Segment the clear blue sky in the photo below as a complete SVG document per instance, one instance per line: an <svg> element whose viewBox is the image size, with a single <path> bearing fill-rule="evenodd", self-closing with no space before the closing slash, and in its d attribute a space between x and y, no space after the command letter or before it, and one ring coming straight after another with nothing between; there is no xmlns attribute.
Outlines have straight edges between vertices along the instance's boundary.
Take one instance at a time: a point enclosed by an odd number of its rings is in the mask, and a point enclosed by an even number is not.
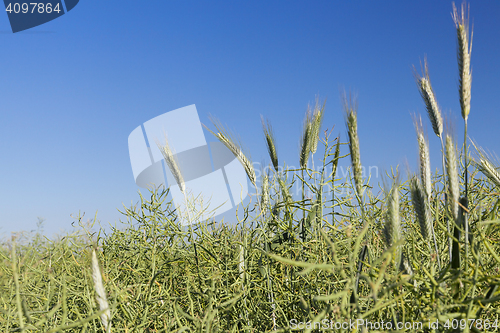
<svg viewBox="0 0 500 333"><path fill-rule="evenodd" d="M441 166L439 140L433 134L410 69L427 55L432 83L444 114L450 115L458 138L462 139L463 128L457 90L456 34L451 15L452 1L95 1L82 1L69 13L51 22L24 32L12 34L6 13L0 16L1 63L0 78L0 149L1 153L0 236L9 236L12 231L36 229L37 217L44 217L46 234L72 229L70 215L85 212L88 219L96 215L104 226L124 218L117 210L139 201L138 188L133 179L127 143L129 133L145 121L168 111L195 103L203 123L209 124L208 115L213 114L240 136L255 162L268 162L260 120L261 113L273 124L278 144L280 163L298 166L298 142L307 105L314 102L315 96L327 99L324 129L335 126L333 136L340 133L345 143L346 132L339 94L341 87L357 91L361 156L364 166L378 166L380 173L399 164L416 170L417 147L411 113L424 114L431 147L431 161L433 169ZM471 19L474 23L472 58L473 78L469 134L482 146L499 154L500 50L500 1L471 1Z"/></svg>

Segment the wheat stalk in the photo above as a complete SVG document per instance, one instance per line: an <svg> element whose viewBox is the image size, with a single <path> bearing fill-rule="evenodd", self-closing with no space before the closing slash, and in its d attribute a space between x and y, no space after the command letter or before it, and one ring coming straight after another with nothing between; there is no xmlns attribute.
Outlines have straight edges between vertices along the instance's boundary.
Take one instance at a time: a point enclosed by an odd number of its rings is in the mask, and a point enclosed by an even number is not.
<svg viewBox="0 0 500 333"><path fill-rule="evenodd" d="M437 258L439 268L441 268L440 260L437 245L436 237L434 231L431 211L430 207L430 203L424 191L420 182L415 176L410 179L410 189L412 200L413 205L415 210L420 227L421 234L423 239L429 244L429 248L431 248L430 241L432 240L434 243L434 248Z"/></svg>
<svg viewBox="0 0 500 333"><path fill-rule="evenodd" d="M440 139L442 151L442 166L444 171L445 165L445 158L443 136L443 120L440 109L431 84L428 68L427 59L424 57L424 66L422 77L418 74L414 66L414 74L420 94L424 102L434 132ZM449 257L451 258L452 245L450 233L450 227L448 219L446 219L449 248Z"/></svg>
<svg viewBox="0 0 500 333"><path fill-rule="evenodd" d="M326 101L324 102L322 107L319 106L319 101L317 97L313 115L311 121L311 132L312 136L310 144L311 144L310 150L312 154L316 154L319 139L319 135L324 116L324 109Z"/></svg>
<svg viewBox="0 0 500 333"><path fill-rule="evenodd" d="M447 134L446 137L446 146L445 144L446 152L446 167L448 182L448 204L454 220L456 221L458 217L459 187L456 152L455 146L451 135Z"/></svg>
<svg viewBox="0 0 500 333"><path fill-rule="evenodd" d="M500 174L490 161L484 158L481 158L479 163L477 163L478 169L485 175L498 187L500 187Z"/></svg>
<svg viewBox="0 0 500 333"><path fill-rule="evenodd" d="M332 223L336 224L335 219L335 187L334 183L338 165L340 153L340 134L336 139L337 141L334 156L332 160L331 159L332 166L332 170L330 176L332 199L331 198L332 209L331 213L332 215Z"/></svg>
<svg viewBox="0 0 500 333"><path fill-rule="evenodd" d="M308 161L311 150L311 144L313 132L312 119L311 111L310 106L308 106L303 124L303 128L300 139L299 163L301 168L302 182L302 200L304 203L305 197L305 187L304 170L307 166ZM301 237L303 242L305 239L305 210L303 211L302 224Z"/></svg>
<svg viewBox="0 0 500 333"><path fill-rule="evenodd" d="M422 185L416 177L413 177L410 181L410 188L413 205L415 210L420 227L421 234L424 240L429 241L432 236L432 218L425 193L422 188Z"/></svg>
<svg viewBox="0 0 500 333"><path fill-rule="evenodd" d="M245 252L245 248L240 243L239 247L238 260L238 268L240 277L242 284L243 285L244 285L245 277L245 255L244 257Z"/></svg>
<svg viewBox="0 0 500 333"><path fill-rule="evenodd" d="M11 250L12 268L13 275L15 287L15 295L17 311L18 312L19 324L21 332L25 330L24 322L23 318L22 303L20 287L19 282L19 275L17 263L18 259L16 253L16 241L15 236L12 236L12 246Z"/></svg>
<svg viewBox="0 0 500 333"><path fill-rule="evenodd" d="M250 181L256 189L256 176L255 171L253 165L250 160L242 150L239 144L232 137L229 132L225 130L223 126L218 121L211 117L211 120L219 133L215 133L208 128L204 125L205 128L211 133L232 152L235 157L239 160L243 167Z"/></svg>
<svg viewBox="0 0 500 333"><path fill-rule="evenodd" d="M464 197L466 211L468 206L468 164L467 141L467 121L470 110L471 90L471 71L470 66L472 42L472 31L470 37L470 44L469 41L469 17L465 18L464 3L461 7L461 15L459 15L453 2L453 8L452 17L457 31L458 45L457 56L459 71L459 93L462 115L465 124L464 131L464 163L465 195ZM468 265L468 236L469 230L468 215L465 210L464 215L465 234L466 270Z"/></svg>
<svg viewBox="0 0 500 333"><path fill-rule="evenodd" d="M476 150L480 156L478 161L474 161L479 171L480 171L492 182L498 187L500 188L500 173L493 163L491 158L489 158L485 151L481 148L478 148L475 143L471 140Z"/></svg>
<svg viewBox="0 0 500 333"><path fill-rule="evenodd" d="M306 112L306 116L303 123L303 129L301 135L300 142L300 146L299 163L301 168L304 169L308 163L309 155L311 151L312 131L312 116L309 106Z"/></svg>
<svg viewBox="0 0 500 333"><path fill-rule="evenodd" d="M461 13L459 14L453 2L453 10L452 17L456 27L458 40L458 49L457 54L459 70L459 93L463 120L467 120L470 111L471 89L471 73L470 64L473 32L469 32L469 18L465 16L464 4L461 7ZM470 36L470 42L468 41Z"/></svg>
<svg viewBox="0 0 500 333"><path fill-rule="evenodd" d="M345 91L342 97L347 130L348 130L349 142L349 146L354 179L358 202L361 210L363 223L368 227L368 222L366 218L365 208L363 202L363 190L362 170L360 158L359 140L357 128L357 103L352 101L351 96L348 101ZM359 259L354 288L350 301L351 304L357 304L357 295L361 271L365 257L368 252L368 244L365 244L362 249L360 254Z"/></svg>
<svg viewBox="0 0 500 333"><path fill-rule="evenodd" d="M427 59L424 59L424 68L422 77L419 75L414 68L414 75L417 82L418 88L427 110L428 114L430 120L435 134L439 137L441 137L443 130L443 121L440 109L434 94L431 83L428 71Z"/></svg>
<svg viewBox="0 0 500 333"><path fill-rule="evenodd" d="M430 201L432 190L431 170L430 165L430 158L428 144L427 140L424 135L421 116L419 118L419 122L415 122L417 134L417 138L419 149L419 165L420 177L423 188L427 198Z"/></svg>
<svg viewBox="0 0 500 333"><path fill-rule="evenodd" d="M267 147L269 155L270 155L271 161L276 172L278 172L278 158L274 134L270 123L267 120L267 125L264 121L264 119L261 115L261 119L265 137Z"/></svg>
<svg viewBox="0 0 500 333"><path fill-rule="evenodd" d="M262 188L261 201L261 205L264 215L266 211L269 204L269 176L266 174L265 173L262 179Z"/></svg>
<svg viewBox="0 0 500 333"><path fill-rule="evenodd" d="M204 126L207 130L219 139L233 154L239 160L243 167L249 179L255 188L258 196L258 190L256 184L256 176L255 171L253 165L248 157L243 152L240 146L231 136L229 132L225 130L223 126L215 119L211 117L211 121L218 131L218 133L215 133L208 128L205 124ZM276 315L275 311L276 307L274 300L274 297L272 289L272 283L270 277L269 267L270 266L266 265L266 270L268 285L270 290L271 290L268 296L273 308L272 314L273 324L273 330L276 326ZM259 199L257 202L259 206L261 214L260 214L263 225L265 225L263 214L263 210ZM266 238L266 244L267 242L267 236ZM268 227L266 225L266 230Z"/></svg>
<svg viewBox="0 0 500 333"><path fill-rule="evenodd" d="M451 212L455 226L454 229L454 237L458 239L459 231L457 226L460 222L459 217L459 189L457 165L456 152L454 144L450 134L446 134L446 164L448 183L448 207ZM459 243L457 241L453 240L452 244L451 267L459 269L460 265Z"/></svg>
<svg viewBox="0 0 500 333"><path fill-rule="evenodd" d="M386 243L388 247L393 246L401 241L401 230L399 210L399 188L398 183L394 182L390 192L387 199L387 203L388 209L386 215L386 221L384 231ZM402 245L401 244L397 246L395 253L395 259L396 267L400 267Z"/></svg>
<svg viewBox="0 0 500 333"><path fill-rule="evenodd" d="M168 142L167 136L165 132L164 137L165 141L165 145L161 144L158 139L155 139L157 145L164 158L167 165L175 179L178 186L183 194L185 194L185 185L182 174L178 165L175 155Z"/></svg>
<svg viewBox="0 0 500 333"><path fill-rule="evenodd" d="M100 316L102 324L106 331L106 332L110 332L111 328L110 315L110 311L105 290L103 285L101 273L99 266L95 249L93 249L92 254L92 276L94 284L94 288L96 293L96 298L100 311L104 311Z"/></svg>
<svg viewBox="0 0 500 333"><path fill-rule="evenodd" d="M290 193L288 185L285 182L281 177L278 177L278 182L281 189L284 200L287 203L291 203L292 201L292 197Z"/></svg>
<svg viewBox="0 0 500 333"><path fill-rule="evenodd" d="M419 122L415 121L417 134L417 139L419 147L419 169L421 182L414 180L410 183L413 200L414 205L420 225L421 233L424 239L428 240L432 238L434 245L434 249L437 256L438 267L441 269L440 259L437 244L436 236L434 232L430 207L430 203L432 191L432 186L430 166L430 158L428 144L423 131L422 119L419 116Z"/></svg>
<svg viewBox="0 0 500 333"><path fill-rule="evenodd" d="M238 159L243 166L248 177L252 184L256 187L256 178L255 171L251 162L242 151L240 147L229 138L222 133L217 133L216 137L218 137L221 142L226 145L226 146Z"/></svg>
<svg viewBox="0 0 500 333"><path fill-rule="evenodd" d="M165 141L165 145L162 146L157 138L156 141L158 147L162 153L166 162L178 185L184 197L185 204L186 208L186 213L189 225L190 238L193 243L199 283L200 288L201 290L201 278L199 270L199 262L196 242L194 240L192 225L193 223L188 205L188 199L184 182L178 163L173 150L169 145L166 133L164 133Z"/></svg>
<svg viewBox="0 0 500 333"><path fill-rule="evenodd" d="M346 95L344 94L343 101L347 128L348 132L349 142L349 146L353 171L356 190L359 197L362 197L363 192L362 169L360 158L360 152L358 132L357 125L357 103L353 103L351 98L348 102Z"/></svg>

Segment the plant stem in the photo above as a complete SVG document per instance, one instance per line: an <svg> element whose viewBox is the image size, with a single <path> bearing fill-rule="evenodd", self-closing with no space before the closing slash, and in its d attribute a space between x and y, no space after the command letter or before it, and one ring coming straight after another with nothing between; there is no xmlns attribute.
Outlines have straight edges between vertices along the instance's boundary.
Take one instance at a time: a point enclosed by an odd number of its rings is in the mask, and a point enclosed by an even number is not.
<svg viewBox="0 0 500 333"><path fill-rule="evenodd" d="M21 298L20 296L19 277L17 267L17 266L16 244L14 240L12 243L12 250L11 254L12 258L12 266L13 274L15 285L16 293L15 298L16 296L16 303L19 320L19 325L22 333L23 331L24 333L24 324L22 310Z"/></svg>
<svg viewBox="0 0 500 333"><path fill-rule="evenodd" d="M301 233L301 237L303 243L305 240L305 210L303 210L302 226ZM305 196L305 189L304 182L305 184L304 175L304 169L303 167L301 171L302 179L302 201L304 204Z"/></svg>
<svg viewBox="0 0 500 333"><path fill-rule="evenodd" d="M197 250L196 241L195 243L192 227L192 221L189 213L188 200L185 191L181 191L184 195L185 202L186 206L186 212L188 219L190 235L191 241L194 247L196 266L197 266L197 270L199 289L201 293L202 290L202 285L201 278L199 270L199 263Z"/></svg>
<svg viewBox="0 0 500 333"><path fill-rule="evenodd" d="M445 212L444 216L446 223L448 239L448 248L449 260L451 264L452 258L452 240L451 235L450 222L448 217ZM445 170L445 151L444 144L442 136L440 136L441 143L442 149L442 166L443 178L444 176L446 171ZM444 186L444 191L445 195L444 204L444 211L446 212L447 192L447 183L445 178L443 182ZM436 208L437 210L437 205Z"/></svg>
<svg viewBox="0 0 500 333"><path fill-rule="evenodd" d="M464 217L465 239L465 270L468 270L468 264L469 236L468 213L468 162L467 139L467 117L464 121L464 147L465 163L464 167L465 193L465 202Z"/></svg>

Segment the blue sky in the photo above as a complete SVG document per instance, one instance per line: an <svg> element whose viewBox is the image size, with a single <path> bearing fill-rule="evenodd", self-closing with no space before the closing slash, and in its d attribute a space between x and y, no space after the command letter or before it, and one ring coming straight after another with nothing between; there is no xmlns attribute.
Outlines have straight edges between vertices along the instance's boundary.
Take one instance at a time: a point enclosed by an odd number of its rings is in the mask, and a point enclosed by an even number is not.
<svg viewBox="0 0 500 333"><path fill-rule="evenodd" d="M12 34L6 14L0 16L1 61L0 90L1 101L0 124L1 157L0 236L9 236L12 231L36 229L37 216L45 218L45 234L71 230L72 215L85 212L85 219L96 215L104 226L124 218L117 210L139 201L138 191L148 193L135 184L129 158L127 140L132 130L149 119L175 109L195 103L202 122L210 125L208 115L212 114L238 134L254 161L269 163L259 118L262 113L272 123L277 139L280 163L298 166L298 142L307 105L314 102L316 96L327 99L324 129L335 126L332 136L340 135L346 142L346 132L339 93L344 88L357 92L361 157L364 166L377 166L380 174L398 164L416 171L417 147L411 113L422 113L429 134L433 169L441 166L439 140L434 136L410 69L427 55L432 83L442 110L454 125L456 137L462 140L463 127L457 91L456 34L451 15L451 1L162 1L82 1L70 12L55 20L24 32ZM472 55L473 80L469 133L480 145L498 154L500 150L498 127L500 116L498 112L500 78L500 1L471 1L471 20L474 24Z"/></svg>

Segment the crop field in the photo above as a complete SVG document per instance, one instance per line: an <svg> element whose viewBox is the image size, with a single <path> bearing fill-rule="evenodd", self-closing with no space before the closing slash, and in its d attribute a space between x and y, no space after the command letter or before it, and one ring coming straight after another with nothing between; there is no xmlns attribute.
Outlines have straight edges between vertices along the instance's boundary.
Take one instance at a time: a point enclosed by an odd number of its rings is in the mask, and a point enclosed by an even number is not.
<svg viewBox="0 0 500 333"><path fill-rule="evenodd" d="M19 234L0 245L0 332L366 332L495 332L500 324L500 172L497 162L484 148L489 144L471 141L467 135L467 117L481 117L470 108L472 31L466 18L466 6L453 11L456 29L461 117L465 124L464 134L454 133L443 117L431 84L427 63L413 73L428 115L414 117L419 160L418 172L402 174L399 167L386 174L386 188L373 190L362 170L362 145L358 136L356 99L344 92L343 101L347 138L345 142L322 130L325 104L319 101L307 110L300 139L299 168L291 169L281 165L271 124L263 120L263 130L271 165L270 171L257 178L254 168L244 149L218 121L214 119L212 133L238 158L256 192L236 223L210 220L197 223L197 211L179 212L167 199L169 189L155 188L135 206L123 207L124 225L107 231L95 229L97 218L87 223L79 216L74 223L76 232L52 241L38 233ZM190 208L190 199L167 142L160 148ZM442 159L431 163L441 166L443 171L432 173L428 146L432 139L442 146ZM339 177L338 164L343 159L349 162L350 171L346 178ZM289 190L294 186L301 188L300 198L296 200Z"/></svg>

